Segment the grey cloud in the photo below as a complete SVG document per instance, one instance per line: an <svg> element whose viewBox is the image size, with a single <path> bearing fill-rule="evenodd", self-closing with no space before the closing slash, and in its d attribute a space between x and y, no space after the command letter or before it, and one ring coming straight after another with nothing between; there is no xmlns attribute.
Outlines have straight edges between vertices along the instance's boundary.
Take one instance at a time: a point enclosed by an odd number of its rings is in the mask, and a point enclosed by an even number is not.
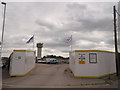
<svg viewBox="0 0 120 90"><path fill-rule="evenodd" d="M9 50L9 48L14 49L18 48L16 49L22 49L27 48L25 49L30 48L32 47L30 45L32 44L27 45L29 44L26 44L27 40L31 37L23 36L25 35L21 36L23 35L15 35L17 36L13 35L15 36L9 35L9 37L5 38L3 47L5 51L6 50Z"/></svg>
<svg viewBox="0 0 120 90"><path fill-rule="evenodd" d="M85 30L89 30L87 31L91 30L95 30L104 31L109 31L113 30L113 22L111 17L111 19L109 18L104 18L100 20L96 20L92 19L94 20L90 19L85 20L87 19L81 19L80 21L82 24L82 29Z"/></svg>
<svg viewBox="0 0 120 90"><path fill-rule="evenodd" d="M41 26L46 27L49 29L49 28L52 29L55 27L53 24L48 22L44 20L36 20L36 23Z"/></svg>
<svg viewBox="0 0 120 90"><path fill-rule="evenodd" d="M76 31L79 30L84 31L88 31L92 30L91 31L95 30L104 31L109 31L110 29L110 32L113 28L112 12L110 11L113 11L109 9L111 8L112 10L111 4L112 5L111 3L100 3L99 5L96 3L90 3L94 5L93 6L97 5L101 7L104 7L104 11L102 8L98 8L98 6L96 10L94 9L95 10L90 10L87 5L88 4L89 5L91 5L87 3L87 4L81 4L75 3L73 4L68 5L68 12L71 18L68 19L71 19L70 24L69 22L68 27L71 26L71 29ZM109 13L106 13L106 11L109 11Z"/></svg>
<svg viewBox="0 0 120 90"><path fill-rule="evenodd" d="M85 12L87 9L87 5L83 4L74 3L72 4L68 4L67 7L66 12L68 13L69 19L74 20L78 19L79 18L84 16Z"/></svg>
<svg viewBox="0 0 120 90"><path fill-rule="evenodd" d="M80 50L83 49L81 50L85 49L89 49L87 50L92 49L96 49L98 46L95 44L90 44L86 45L75 45L74 47L75 49L78 50L76 49ZM75 48L75 47L79 47L77 48Z"/></svg>
<svg viewBox="0 0 120 90"><path fill-rule="evenodd" d="M61 52L68 53L69 53L69 50L64 50Z"/></svg>
<svg viewBox="0 0 120 90"><path fill-rule="evenodd" d="M51 50L47 48L48 49L44 49L44 52L51 53L53 52Z"/></svg>
<svg viewBox="0 0 120 90"><path fill-rule="evenodd" d="M54 49L61 48L65 47L66 45L65 46L64 42L60 42L54 41L56 42L46 43L45 42L45 47L54 48Z"/></svg>
<svg viewBox="0 0 120 90"><path fill-rule="evenodd" d="M6 20L5 41L5 51L18 48L22 49L23 48L31 48L31 45L27 45L25 44L26 40L28 40L30 36L34 34L35 36L35 43L38 42L43 42L44 44L44 54L50 53L54 54L57 50L62 55L66 54L69 50L68 48L69 48L64 42L67 36L73 35L73 48L76 49L81 49L102 48L102 47L98 45L100 41L104 41L108 48L112 48L113 47L112 38L112 34L113 26L111 8L112 4L96 3L95 4L91 3L83 3L85 4L77 3L55 3L53 2L51 3L8 3L7 13ZM87 45L79 44L80 40L82 40L85 42L91 42ZM99 35L102 34L104 35Z"/></svg>
<svg viewBox="0 0 120 90"><path fill-rule="evenodd" d="M110 45L114 45L114 39L109 39L105 42Z"/></svg>
<svg viewBox="0 0 120 90"><path fill-rule="evenodd" d="M73 3L72 4L68 4L67 7L73 10L75 9L76 11L76 9L79 10L87 9L87 6L85 4Z"/></svg>

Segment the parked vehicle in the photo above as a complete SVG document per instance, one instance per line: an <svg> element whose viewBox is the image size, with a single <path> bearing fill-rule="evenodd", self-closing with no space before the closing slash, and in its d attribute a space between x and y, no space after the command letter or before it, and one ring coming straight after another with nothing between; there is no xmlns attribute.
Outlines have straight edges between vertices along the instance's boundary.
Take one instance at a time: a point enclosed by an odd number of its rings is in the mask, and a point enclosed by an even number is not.
<svg viewBox="0 0 120 90"><path fill-rule="evenodd" d="M50 64L58 64L58 60L50 60Z"/></svg>
<svg viewBox="0 0 120 90"><path fill-rule="evenodd" d="M47 62L44 60L42 60L42 63L45 64Z"/></svg>
<svg viewBox="0 0 120 90"><path fill-rule="evenodd" d="M42 63L42 60L37 60L37 63Z"/></svg>
<svg viewBox="0 0 120 90"><path fill-rule="evenodd" d="M59 63L58 60L57 60L54 58L47 58L46 61L47 64L58 64Z"/></svg>
<svg viewBox="0 0 120 90"><path fill-rule="evenodd" d="M37 62L40 63L46 63L46 61L41 59L38 59Z"/></svg>

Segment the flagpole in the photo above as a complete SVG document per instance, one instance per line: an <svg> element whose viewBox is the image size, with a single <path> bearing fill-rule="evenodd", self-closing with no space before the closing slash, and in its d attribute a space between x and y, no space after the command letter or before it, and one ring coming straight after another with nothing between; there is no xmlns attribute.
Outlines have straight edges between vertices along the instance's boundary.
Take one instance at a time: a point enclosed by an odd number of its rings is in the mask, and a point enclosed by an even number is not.
<svg viewBox="0 0 120 90"><path fill-rule="evenodd" d="M71 36L71 52L72 50L72 34Z"/></svg>
<svg viewBox="0 0 120 90"><path fill-rule="evenodd" d="M2 2L0 3L4 5L4 12L3 19L2 32L1 44L0 51L0 63L2 60L2 55L3 43L4 35L5 23L6 10L6 3L4 2Z"/></svg>
<svg viewBox="0 0 120 90"><path fill-rule="evenodd" d="M72 51L72 45L70 45L70 51Z"/></svg>
<svg viewBox="0 0 120 90"><path fill-rule="evenodd" d="M34 50L34 34L33 36L33 52Z"/></svg>

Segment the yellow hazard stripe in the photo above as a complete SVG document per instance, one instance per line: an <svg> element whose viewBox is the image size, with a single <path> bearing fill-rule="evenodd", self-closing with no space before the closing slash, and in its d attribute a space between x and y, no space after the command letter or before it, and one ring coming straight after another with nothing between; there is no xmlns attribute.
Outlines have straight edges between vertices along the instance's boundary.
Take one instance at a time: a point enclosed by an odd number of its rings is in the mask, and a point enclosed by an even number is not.
<svg viewBox="0 0 120 90"><path fill-rule="evenodd" d="M17 51L22 52L31 51L33 50L12 50L15 52L19 52Z"/></svg>
<svg viewBox="0 0 120 90"><path fill-rule="evenodd" d="M116 74L116 72L114 73L112 73L99 76L75 76L73 77L80 78L99 78L111 75Z"/></svg>
<svg viewBox="0 0 120 90"><path fill-rule="evenodd" d="M111 51L98 50L74 50L74 52L103 52L112 53L116 53Z"/></svg>

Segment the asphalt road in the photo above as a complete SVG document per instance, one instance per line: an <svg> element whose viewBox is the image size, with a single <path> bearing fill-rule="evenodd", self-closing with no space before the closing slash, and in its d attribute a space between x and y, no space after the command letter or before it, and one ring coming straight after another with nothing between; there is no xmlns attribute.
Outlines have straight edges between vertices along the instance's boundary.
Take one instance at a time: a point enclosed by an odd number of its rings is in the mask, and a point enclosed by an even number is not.
<svg viewBox="0 0 120 90"><path fill-rule="evenodd" d="M110 85L104 83L106 82L102 79L88 79L76 78L68 71L65 70L68 69L68 64L37 64L35 69L25 76L23 77L12 77L8 76L6 70L3 70L3 88L93 88L106 87ZM116 84L115 87L117 87Z"/></svg>

